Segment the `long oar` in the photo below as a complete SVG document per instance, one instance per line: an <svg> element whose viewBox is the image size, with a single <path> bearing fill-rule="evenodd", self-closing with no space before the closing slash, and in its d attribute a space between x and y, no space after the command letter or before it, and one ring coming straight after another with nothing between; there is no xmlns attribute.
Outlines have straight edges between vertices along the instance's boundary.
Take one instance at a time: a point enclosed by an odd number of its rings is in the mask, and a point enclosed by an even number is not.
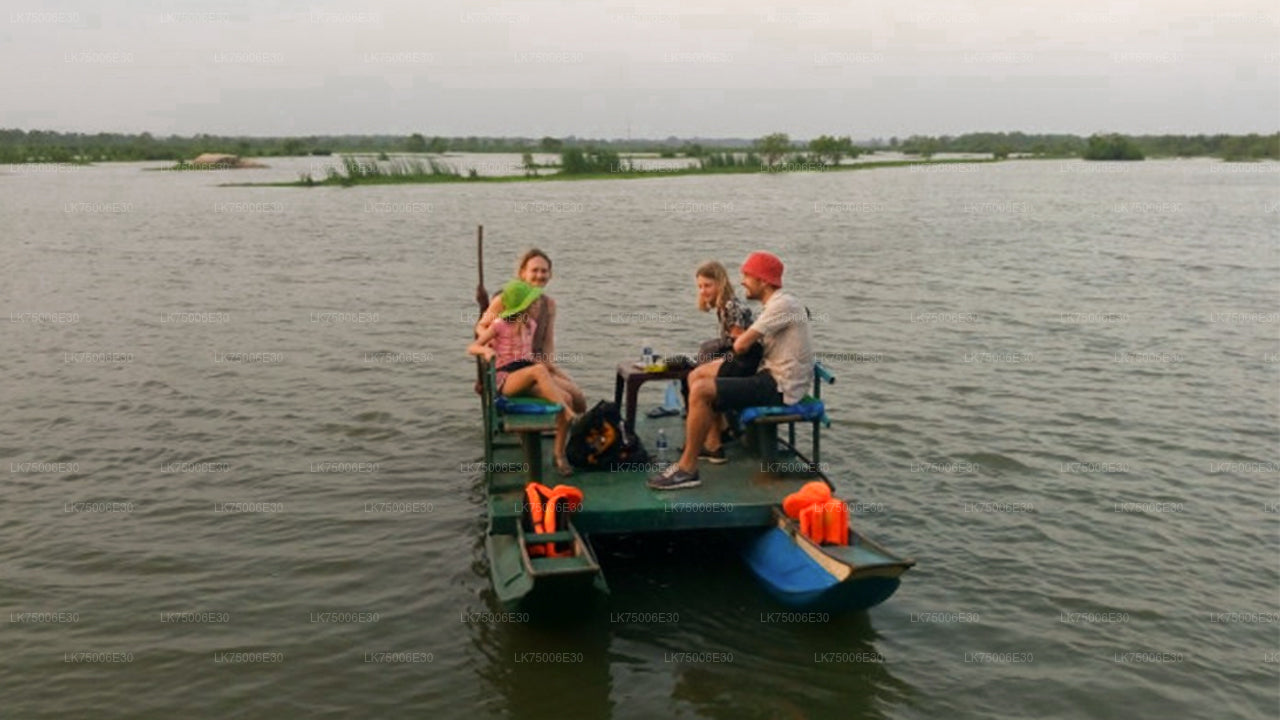
<svg viewBox="0 0 1280 720"><path fill-rule="evenodd" d="M478 284L476 290L476 298L479 308L481 320L488 307L488 294L484 282L483 253L483 225L479 225L477 229ZM475 390L477 394L483 394L483 378L485 370L485 363L482 357L476 356L477 375Z"/></svg>
<svg viewBox="0 0 1280 720"><path fill-rule="evenodd" d="M488 294L485 288L484 281L483 250L483 225L479 225L477 229L477 248L478 270L478 283L476 291L476 299L482 316L488 306L489 302Z"/></svg>

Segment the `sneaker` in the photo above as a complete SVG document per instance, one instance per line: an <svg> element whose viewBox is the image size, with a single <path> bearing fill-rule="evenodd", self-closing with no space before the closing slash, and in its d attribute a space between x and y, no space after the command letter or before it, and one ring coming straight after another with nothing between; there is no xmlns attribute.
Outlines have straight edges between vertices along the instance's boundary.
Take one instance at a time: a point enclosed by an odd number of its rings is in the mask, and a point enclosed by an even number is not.
<svg viewBox="0 0 1280 720"><path fill-rule="evenodd" d="M691 473L683 471L678 465L674 463L661 473L648 479L647 484L649 488L656 490L676 490L695 487L701 484L697 471Z"/></svg>
<svg viewBox="0 0 1280 720"><path fill-rule="evenodd" d="M717 449L713 451L709 450L704 447L699 452L698 459L705 460L713 464L724 464L728 461L725 451L723 447Z"/></svg>

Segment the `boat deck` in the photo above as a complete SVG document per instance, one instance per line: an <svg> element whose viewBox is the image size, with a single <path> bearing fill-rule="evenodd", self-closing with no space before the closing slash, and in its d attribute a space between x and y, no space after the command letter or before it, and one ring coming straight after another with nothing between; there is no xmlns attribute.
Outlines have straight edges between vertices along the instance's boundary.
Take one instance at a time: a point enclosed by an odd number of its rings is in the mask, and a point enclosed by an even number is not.
<svg viewBox="0 0 1280 720"><path fill-rule="evenodd" d="M797 458L766 464L750 454L740 441L724 446L729 462L719 465L699 461L700 486L676 491L657 491L647 488L645 480L657 471L656 464L611 472L576 471L572 477L562 480L552 466L551 436L543 436L543 482L548 485L567 484L580 488L585 495L581 509L573 515L574 526L584 534L619 534L729 528L765 527L773 524L772 508L807 481L821 478L817 473L807 472L805 462ZM529 478L526 472L492 472L490 479L489 501L492 533L513 533L525 506L524 487ZM684 444L684 421L680 416L652 419L642 416L637 421L637 434L651 455L658 428L666 430L672 459L676 458L676 449ZM493 463L499 468L521 468L525 458L518 442L495 446ZM798 428L797 433L802 442L808 435L807 429Z"/></svg>

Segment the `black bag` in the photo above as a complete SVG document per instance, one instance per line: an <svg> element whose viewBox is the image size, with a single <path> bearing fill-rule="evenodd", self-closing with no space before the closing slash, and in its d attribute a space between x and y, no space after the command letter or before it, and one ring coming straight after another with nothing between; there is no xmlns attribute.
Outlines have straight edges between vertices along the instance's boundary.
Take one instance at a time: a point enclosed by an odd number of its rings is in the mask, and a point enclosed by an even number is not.
<svg viewBox="0 0 1280 720"><path fill-rule="evenodd" d="M627 432L625 441L620 450L619 456L616 462L610 464L609 469L613 471L622 470L638 470L641 465L649 463L651 457L635 433Z"/></svg>
<svg viewBox="0 0 1280 720"><path fill-rule="evenodd" d="M586 470L610 469L615 471L620 464L647 463L649 457L639 440L633 433L623 433L623 425L618 405L610 401L602 400L580 417L571 428L566 443L566 459L576 468Z"/></svg>

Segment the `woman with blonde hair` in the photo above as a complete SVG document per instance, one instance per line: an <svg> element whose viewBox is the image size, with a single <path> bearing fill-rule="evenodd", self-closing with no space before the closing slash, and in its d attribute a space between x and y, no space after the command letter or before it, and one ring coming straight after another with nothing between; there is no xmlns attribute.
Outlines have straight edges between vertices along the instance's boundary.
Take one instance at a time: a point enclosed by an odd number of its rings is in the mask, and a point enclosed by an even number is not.
<svg viewBox="0 0 1280 720"><path fill-rule="evenodd" d="M544 292L527 310L537 326L532 341L532 359L545 366L561 390L568 395L573 412L580 414L586 411L586 397L578 386L555 362L555 342L554 331L556 312L556 302ZM552 264L548 255L539 248L531 248L521 255L517 267L517 278L543 291L552 277ZM492 322L501 316L504 310L503 297L499 292L476 324L476 333L480 334L487 330Z"/></svg>
<svg viewBox="0 0 1280 720"><path fill-rule="evenodd" d="M753 319L751 310L737 298L725 267L717 261L706 261L695 270L699 310L705 312L715 309L719 325L719 335L716 340L704 344L702 361L688 376L689 385L699 378L733 377L748 376L755 373L761 356L760 347L757 343L749 353L735 357L731 351L733 340L749 328ZM728 429L728 423L723 414L719 414L716 422L712 424L706 437L698 439L701 444L698 457L718 465L728 461L719 442L709 443L718 446L715 451L705 450L712 432L718 434Z"/></svg>
<svg viewBox="0 0 1280 720"><path fill-rule="evenodd" d="M701 264L694 273L698 291L698 307L700 311L707 312L714 308L719 322L719 340L729 340L735 338L749 327L752 320L752 313L746 305L737 299L725 268L719 261L708 261Z"/></svg>

